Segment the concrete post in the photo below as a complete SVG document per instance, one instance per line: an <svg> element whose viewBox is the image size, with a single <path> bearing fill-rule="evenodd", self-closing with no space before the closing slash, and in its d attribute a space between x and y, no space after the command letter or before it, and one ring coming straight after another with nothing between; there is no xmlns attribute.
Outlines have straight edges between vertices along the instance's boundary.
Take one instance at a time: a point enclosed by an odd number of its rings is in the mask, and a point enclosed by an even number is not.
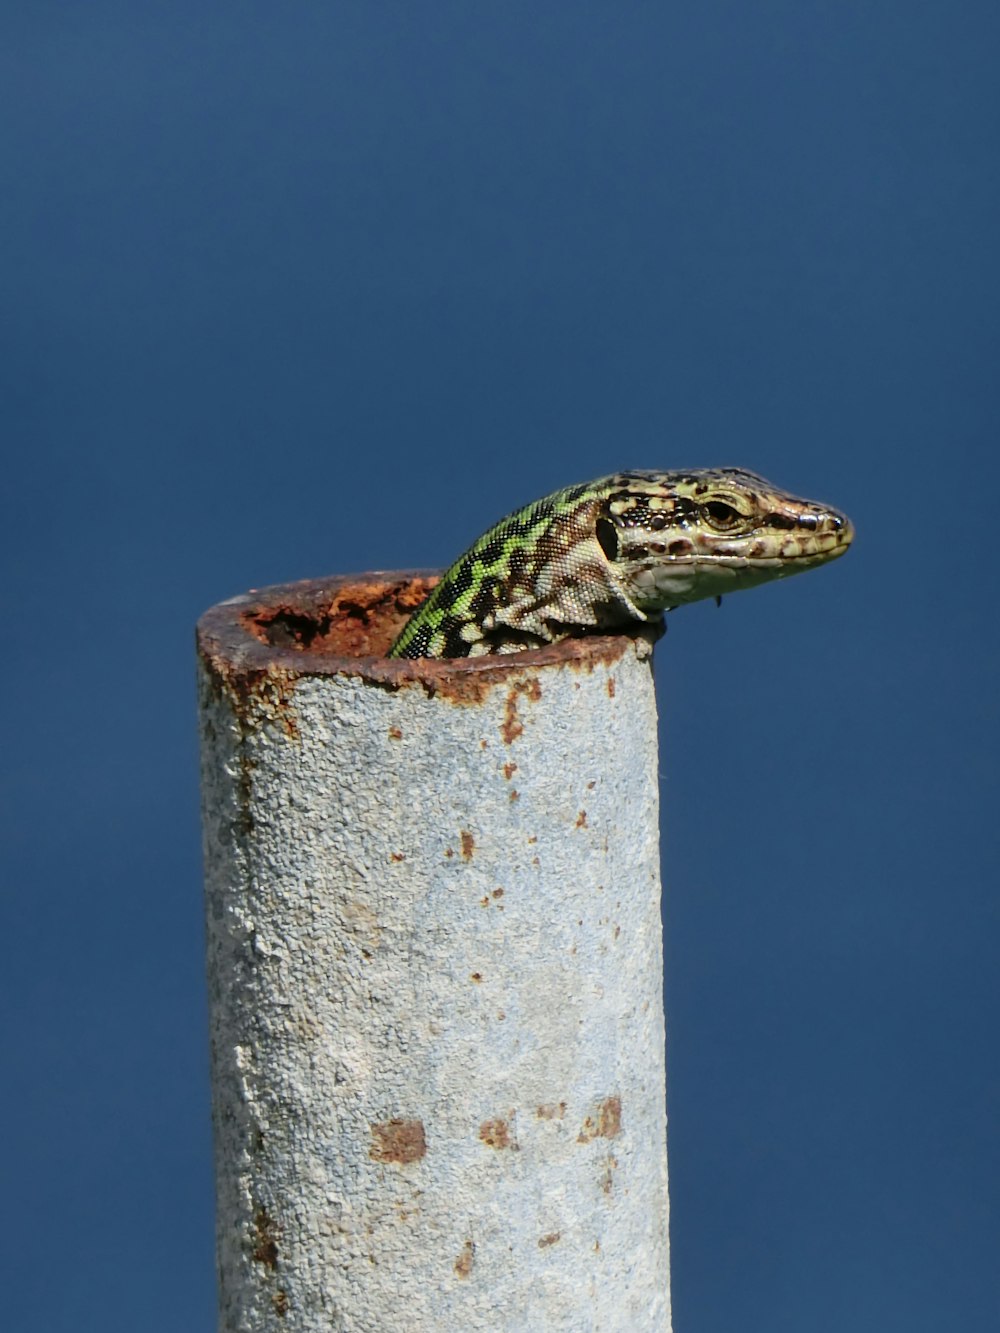
<svg viewBox="0 0 1000 1333"><path fill-rule="evenodd" d="M256 591L211 609L199 623L207 932L217 1189L220 1331L254 1333L503 1333L666 1333L670 1329L656 722L649 642L641 637L588 638L517 656L442 662L392 662L380 656L433 577L385 573Z"/></svg>

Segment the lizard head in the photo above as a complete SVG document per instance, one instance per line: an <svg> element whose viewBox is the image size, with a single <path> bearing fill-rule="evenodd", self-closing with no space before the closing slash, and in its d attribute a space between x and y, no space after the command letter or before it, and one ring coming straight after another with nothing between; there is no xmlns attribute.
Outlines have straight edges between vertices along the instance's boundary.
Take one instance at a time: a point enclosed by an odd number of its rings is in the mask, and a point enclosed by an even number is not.
<svg viewBox="0 0 1000 1333"><path fill-rule="evenodd" d="M816 567L843 555L853 539L854 529L845 515L825 505L793 496L753 473L735 467L677 472L626 472L610 479L594 532L610 568L631 601L645 615L752 587Z"/></svg>

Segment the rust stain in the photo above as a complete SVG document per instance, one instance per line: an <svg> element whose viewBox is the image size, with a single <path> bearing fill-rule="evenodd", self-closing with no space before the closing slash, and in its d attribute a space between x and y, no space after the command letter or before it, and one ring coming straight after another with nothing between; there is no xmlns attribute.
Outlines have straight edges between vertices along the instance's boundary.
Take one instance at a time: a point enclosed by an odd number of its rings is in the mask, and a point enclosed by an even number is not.
<svg viewBox="0 0 1000 1333"><path fill-rule="evenodd" d="M582 828L587 826L587 817L585 809L581 809L578 814L575 824L575 828Z"/></svg>
<svg viewBox="0 0 1000 1333"><path fill-rule="evenodd" d="M470 973L470 976L472 981L477 983L481 983L483 978L481 973L477 972Z"/></svg>
<svg viewBox="0 0 1000 1333"><path fill-rule="evenodd" d="M263 724L269 722L278 726L288 738L296 741L300 739L300 731L292 697L299 674L273 662L250 669L240 669L234 663L216 661L211 663L215 670L214 684L229 700L244 738Z"/></svg>
<svg viewBox="0 0 1000 1333"><path fill-rule="evenodd" d="M615 697L616 689L616 682L614 676L609 676L607 680L606 686L608 697L612 699Z"/></svg>
<svg viewBox="0 0 1000 1333"><path fill-rule="evenodd" d="M405 858L405 854L396 852L391 853L391 860L396 863L402 862Z"/></svg>
<svg viewBox="0 0 1000 1333"><path fill-rule="evenodd" d="M505 890L501 887L498 887L492 891L492 897L495 899L503 898Z"/></svg>
<svg viewBox="0 0 1000 1333"><path fill-rule="evenodd" d="M539 1248L545 1248L558 1242L561 1238L561 1232L552 1232L540 1237L537 1242Z"/></svg>
<svg viewBox="0 0 1000 1333"><path fill-rule="evenodd" d="M535 678L515 682L508 691L505 706L504 720L500 727L500 734L505 744L509 746L525 730L518 713L518 700L520 695L524 695L530 702L538 702L542 693L539 681Z"/></svg>
<svg viewBox="0 0 1000 1333"><path fill-rule="evenodd" d="M596 787L596 780L592 780L587 783L587 789L592 790Z"/></svg>
<svg viewBox="0 0 1000 1333"><path fill-rule="evenodd" d="M514 802L520 799L520 794L517 789L511 789L509 796L509 801Z"/></svg>
<svg viewBox="0 0 1000 1333"><path fill-rule="evenodd" d="M451 847L447 847L444 852L444 856L449 859L453 858L454 855L454 851Z"/></svg>
<svg viewBox="0 0 1000 1333"><path fill-rule="evenodd" d="M504 764L502 770L505 778L509 781L513 774L518 769L518 765L511 761Z"/></svg>
<svg viewBox="0 0 1000 1333"><path fill-rule="evenodd" d="M262 1204L256 1209L253 1220L254 1239L253 1259L273 1271L277 1267L278 1251L277 1239L279 1234L278 1226Z"/></svg>
<svg viewBox="0 0 1000 1333"><path fill-rule="evenodd" d="M615 1138L621 1131L621 1099L616 1095L607 1098L598 1103L594 1116L586 1116L577 1139L578 1143L586 1143L598 1138Z"/></svg>
<svg viewBox="0 0 1000 1333"><path fill-rule="evenodd" d="M252 607L243 614L246 630L265 645L307 656L331 656L364 657L370 654L385 652L408 617L424 600L438 580L435 575L418 576L389 581L372 577L353 580L330 580L326 597L311 596L317 584L287 585L283 588L263 591L281 594L272 604Z"/></svg>
<svg viewBox="0 0 1000 1333"><path fill-rule="evenodd" d="M256 703L262 714L281 728L289 739L297 741L301 738L297 715L291 701L295 680L283 672L275 671L267 678L260 679L251 693L256 695Z"/></svg>
<svg viewBox="0 0 1000 1333"><path fill-rule="evenodd" d="M252 701L255 711L266 710L294 737L298 724L288 705L293 683L305 676L348 674L390 691L414 687L458 705L478 705L498 686L529 694L539 689L537 679L524 680L525 672L554 665L588 673L599 667L611 669L630 651L647 660L657 633L647 625L627 634L580 637L518 654L442 660L393 660L383 656L406 620L438 583L440 576L425 570L329 577L255 590L210 608L198 621L198 649L211 691L229 696L240 715ZM516 715L516 696L508 705Z"/></svg>
<svg viewBox="0 0 1000 1333"><path fill-rule="evenodd" d="M424 1126L418 1119L393 1118L384 1122L376 1122L371 1125L373 1140L369 1154L372 1160L405 1164L420 1160L427 1152Z"/></svg>
<svg viewBox="0 0 1000 1333"><path fill-rule="evenodd" d="M289 1301L287 1292L283 1288L278 1288L274 1293L272 1297L272 1304L277 1315L282 1318L286 1316L289 1308Z"/></svg>
<svg viewBox="0 0 1000 1333"><path fill-rule="evenodd" d="M517 716L516 708L512 707L509 697L504 722L501 728L501 734L505 744L509 745L519 736L523 733L523 726Z"/></svg>
<svg viewBox="0 0 1000 1333"><path fill-rule="evenodd" d="M566 1108L566 1102L561 1102L557 1103L539 1104L536 1109L536 1116L540 1119L562 1119L565 1114Z"/></svg>
<svg viewBox="0 0 1000 1333"><path fill-rule="evenodd" d="M479 1128L479 1139L486 1145L499 1150L504 1149L517 1150L518 1146L509 1120L502 1117L498 1117L482 1122Z"/></svg>
<svg viewBox="0 0 1000 1333"><path fill-rule="evenodd" d="M465 1279L469 1277L473 1266L475 1251L475 1244L471 1239L467 1239L459 1256L455 1262L454 1269L459 1278Z"/></svg>
<svg viewBox="0 0 1000 1333"><path fill-rule="evenodd" d="M460 835L461 839L461 853L464 860L471 860L474 854L475 848L475 841L472 833L466 830L462 830Z"/></svg>
<svg viewBox="0 0 1000 1333"><path fill-rule="evenodd" d="M391 739L398 740L402 739L402 730L397 726L391 726L388 730L388 735Z"/></svg>
<svg viewBox="0 0 1000 1333"><path fill-rule="evenodd" d="M614 1172L618 1165L618 1160L613 1155L609 1154L606 1160L604 1169L600 1177L600 1189L606 1194L610 1194L614 1183Z"/></svg>
<svg viewBox="0 0 1000 1333"><path fill-rule="evenodd" d="M621 1131L621 1104L620 1097L616 1095L604 1100L600 1105L598 1112L598 1122L599 1132L602 1137L611 1138L616 1137Z"/></svg>

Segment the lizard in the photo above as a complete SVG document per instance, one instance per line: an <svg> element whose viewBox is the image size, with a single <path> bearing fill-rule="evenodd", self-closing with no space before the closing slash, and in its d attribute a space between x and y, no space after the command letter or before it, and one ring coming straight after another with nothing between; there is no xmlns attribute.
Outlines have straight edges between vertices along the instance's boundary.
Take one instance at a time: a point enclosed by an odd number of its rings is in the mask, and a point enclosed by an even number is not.
<svg viewBox="0 0 1000 1333"><path fill-rule="evenodd" d="M388 652L390 658L445 658L513 653L588 633L613 633L641 621L661 625L663 613L682 605L745 589L825 564L845 553L855 533L847 517L830 506L796 497L743 468L726 467L677 471L626 471L564 488L512 512L489 529L453 563L403 627Z"/></svg>

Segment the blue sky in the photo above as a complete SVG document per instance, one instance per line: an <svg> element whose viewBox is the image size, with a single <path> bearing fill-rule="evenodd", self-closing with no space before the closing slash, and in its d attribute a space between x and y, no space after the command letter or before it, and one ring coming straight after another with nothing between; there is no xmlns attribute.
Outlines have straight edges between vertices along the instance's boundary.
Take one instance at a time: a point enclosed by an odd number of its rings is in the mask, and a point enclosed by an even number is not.
<svg viewBox="0 0 1000 1333"><path fill-rule="evenodd" d="M848 558L811 576L677 613L657 654L663 778L673 1279L676 1325L686 1333L994 1330L1000 1313L997 823L999 633L992 605L1000 374L999 9L989 3L712 0L687 8L649 3L116 3L7 5L0 17L0 403L5 451L2 842L4 1144L8 1234L0 1255L6 1326L13 1330L212 1330L215 1316L192 627L203 608L244 588L327 573L446 564L501 513L550 489L621 468L739 464L847 511L859 532Z"/></svg>

